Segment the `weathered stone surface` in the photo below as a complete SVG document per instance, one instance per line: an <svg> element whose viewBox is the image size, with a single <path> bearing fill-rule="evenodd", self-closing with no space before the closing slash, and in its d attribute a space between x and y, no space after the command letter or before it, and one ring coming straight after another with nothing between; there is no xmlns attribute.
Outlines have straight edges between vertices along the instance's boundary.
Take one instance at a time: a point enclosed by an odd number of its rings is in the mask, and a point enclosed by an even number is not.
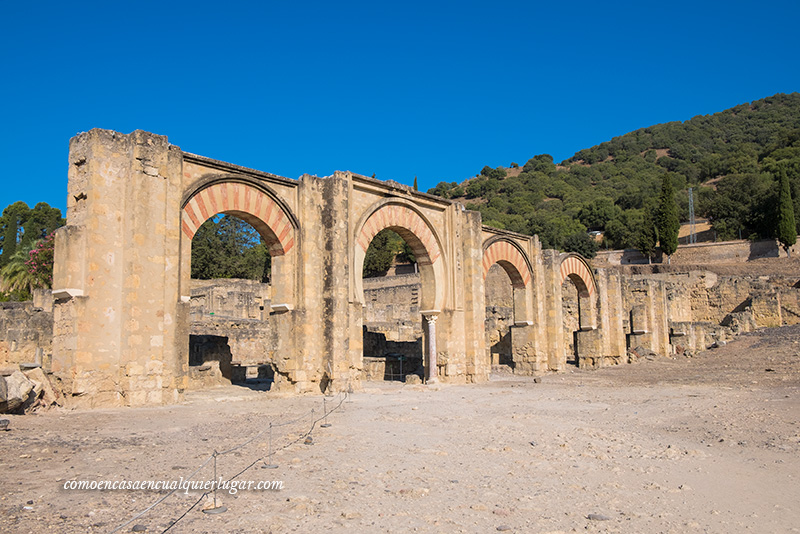
<svg viewBox="0 0 800 534"><path fill-rule="evenodd" d="M71 140L67 226L57 231L55 251L52 370L74 406L175 403L194 380L203 383L233 376L233 367L245 368L245 379L261 368L273 374L273 389L286 393L331 392L359 389L362 378L408 375L407 363L416 355L426 378L456 383L486 381L493 364L502 364L520 375L566 370L568 363L589 369L627 362L627 348L640 346L660 356L688 354L752 328L795 322L800 318L800 291L791 285L776 286L767 280L733 280L702 273L631 275L608 269L595 269L581 256L542 249L538 238L481 226L480 213L465 210L461 204L423 194L401 185L341 171L324 178L306 175L294 180L182 152L163 137L138 130L128 135L94 129ZM219 213L235 214L255 226L272 255L272 284L237 289L236 282L215 281L202 287L190 279L191 241L202 222ZM362 280L365 253L373 236L387 227L400 234L414 251L418 266L414 284ZM12 327L0 341L0 357L21 347L17 333L37 329ZM214 343L202 339L203 351L188 343L189 335L220 338ZM389 293L396 302L371 304L379 294ZM220 371L211 373L198 369L214 361ZM496 277L504 284L502 293L493 292ZM36 346L47 354L45 335Z"/></svg>
<svg viewBox="0 0 800 534"><path fill-rule="evenodd" d="M37 302L12 302L0 303L0 368L12 367L16 369L19 364L37 361L37 353L40 360L52 353L52 337L53 327L52 298L48 292L37 292Z"/></svg>
<svg viewBox="0 0 800 534"><path fill-rule="evenodd" d="M11 375L4 378L6 385L7 392L6 409L7 412L13 412L19 410L30 398L35 386L34 382L30 380L20 371L16 371Z"/></svg>
<svg viewBox="0 0 800 534"><path fill-rule="evenodd" d="M41 401L44 406L61 405L62 396L58 390L54 388L52 384L41 368L37 368L24 372L27 378L34 382L37 386L34 390L41 389L41 395L37 393L37 397L41 396Z"/></svg>
<svg viewBox="0 0 800 534"><path fill-rule="evenodd" d="M641 345L634 348L629 349L628 353L629 361L632 363L637 361L641 359L653 359L658 357L658 354L654 351Z"/></svg>

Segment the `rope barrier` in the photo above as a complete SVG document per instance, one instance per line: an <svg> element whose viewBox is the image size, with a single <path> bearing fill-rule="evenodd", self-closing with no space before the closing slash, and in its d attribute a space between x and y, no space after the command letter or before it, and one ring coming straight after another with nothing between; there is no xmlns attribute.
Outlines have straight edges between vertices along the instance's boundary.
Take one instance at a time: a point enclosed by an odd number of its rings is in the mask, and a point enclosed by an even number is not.
<svg viewBox="0 0 800 534"><path fill-rule="evenodd" d="M341 392L335 397L341 397L337 405L328 412L326 400L323 396L323 416L314 419L314 409L304 413L297 418L279 423L270 422L268 426L238 445L221 452L215 450L205 461L183 480L189 481L213 460L215 472L214 479L216 483L216 463L217 457L229 454L243 448L268 432L270 436L268 457L271 461L272 453L287 449L297 443L310 437L318 422L326 419L329 414L340 409L349 396L349 392ZM310 426L307 432L301 434L298 438L291 441L272 452L272 429L289 426L300 422L310 416ZM140 518L163 502L181 488L175 488L160 498L127 521L121 524L108 534L113 534ZM213 491L207 491L175 520L161 532L164 534L180 521L204 499ZM265 456L261 456L239 472L229 478L224 482L229 482L235 479L265 460Z"/></svg>

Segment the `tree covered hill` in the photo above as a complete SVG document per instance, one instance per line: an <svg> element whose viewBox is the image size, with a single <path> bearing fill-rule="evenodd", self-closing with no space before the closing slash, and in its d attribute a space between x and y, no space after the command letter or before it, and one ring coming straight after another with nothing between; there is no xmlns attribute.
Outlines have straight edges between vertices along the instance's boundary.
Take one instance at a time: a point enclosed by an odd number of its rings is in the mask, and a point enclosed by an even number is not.
<svg viewBox="0 0 800 534"><path fill-rule="evenodd" d="M486 225L540 236L543 246L587 253L587 230L601 230L607 247L650 249L657 236L653 231L658 196L665 174L671 179L682 222L688 220L688 188L693 188L696 216L709 218L719 239L774 237L776 232L779 169L785 168L790 180L796 221L800 222L800 93L776 95L706 116L698 116L684 122L672 122L643 128L583 150L557 165L548 154L536 155L521 167L514 163L507 168L484 167L478 175L459 184L442 182L427 192L441 196L465 201L468 208L480 211Z"/></svg>

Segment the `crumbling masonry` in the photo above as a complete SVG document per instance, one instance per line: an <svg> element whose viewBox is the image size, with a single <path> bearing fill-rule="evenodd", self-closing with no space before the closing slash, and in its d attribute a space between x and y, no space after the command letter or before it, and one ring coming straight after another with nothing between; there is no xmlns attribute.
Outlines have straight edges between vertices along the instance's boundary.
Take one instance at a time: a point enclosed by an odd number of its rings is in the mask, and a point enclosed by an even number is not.
<svg viewBox="0 0 800 534"><path fill-rule="evenodd" d="M581 256L542 249L537 238L483 227L479 213L466 210L461 204L414 191L405 186L341 171L324 178L306 175L293 180L186 153L160 136L138 130L128 135L97 129L76 136L70 142L67 226L57 232L53 295L55 299L51 371L72 403L85 406L175 403L190 384L191 301L202 296L190 279L191 240L202 222L219 213L235 215L254 225L268 244L272 258L272 283L244 316L235 319L255 333L247 336L260 364L269 367L277 390L292 392L337 391L358 388L365 372L363 338L365 297L362 273L366 248L377 233L388 227L402 236L412 248L419 264L419 286L415 311L421 317L424 376L427 381L474 382L487 380L492 365L483 329L486 317L484 280L495 263L507 273L513 289L513 319L509 329L511 358L515 372L533 374L562 370L567 366L569 344L565 341L562 290L568 280L577 288L577 310L573 349L578 365L595 366L626 361L630 340L664 354L675 350L672 339L679 335L686 345L702 345L692 313L671 301L669 283L656 280L626 280L616 270L593 270ZM670 321L670 312L682 320Z"/></svg>

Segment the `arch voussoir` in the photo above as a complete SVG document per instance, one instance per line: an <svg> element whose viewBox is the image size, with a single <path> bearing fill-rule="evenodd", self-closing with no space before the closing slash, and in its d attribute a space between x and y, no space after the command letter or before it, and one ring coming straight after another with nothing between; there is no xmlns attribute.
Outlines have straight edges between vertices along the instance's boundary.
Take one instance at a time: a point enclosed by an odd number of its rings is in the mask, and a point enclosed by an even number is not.
<svg viewBox="0 0 800 534"><path fill-rule="evenodd" d="M496 263L500 264L507 272L512 280L512 284L516 287L528 287L532 278L529 265L521 251L516 248L512 243L504 240L499 240L492 243L484 249L483 261L482 263L484 280L488 274L490 268Z"/></svg>
<svg viewBox="0 0 800 534"><path fill-rule="evenodd" d="M272 254L286 254L295 244L295 229L288 214L265 192L248 184L224 182L213 184L195 193L183 206L181 226L183 233L191 240L204 222L219 213L231 213L248 216L261 222L262 230L267 230L272 235L264 235Z"/></svg>
<svg viewBox="0 0 800 534"><path fill-rule="evenodd" d="M580 296L585 297L590 297L596 293L596 286L593 275L589 267L583 259L576 255L570 255L562 260L560 267L560 274L562 283L568 278L573 279L578 287Z"/></svg>

